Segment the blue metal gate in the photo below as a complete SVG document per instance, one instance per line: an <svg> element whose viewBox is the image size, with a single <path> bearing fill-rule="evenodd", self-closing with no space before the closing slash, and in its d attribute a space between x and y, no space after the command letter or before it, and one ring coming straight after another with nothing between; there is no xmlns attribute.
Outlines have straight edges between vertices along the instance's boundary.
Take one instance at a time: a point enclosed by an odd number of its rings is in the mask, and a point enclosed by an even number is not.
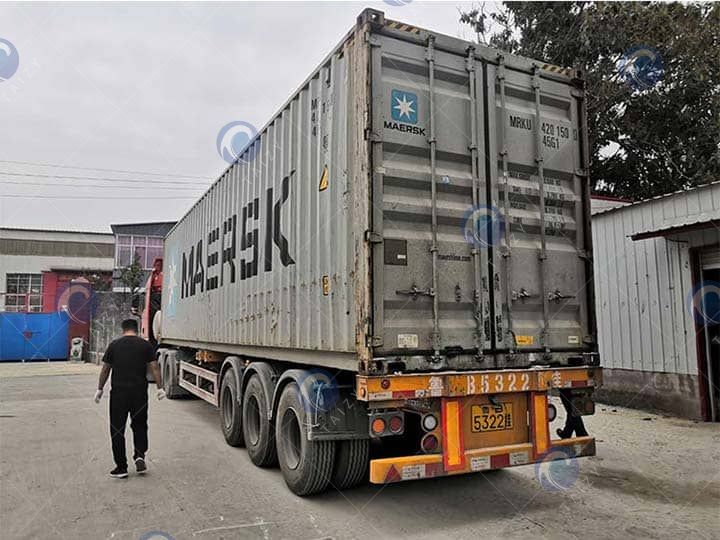
<svg viewBox="0 0 720 540"><path fill-rule="evenodd" d="M64 312L42 313L15 313L5 312L0 314L0 361L68 359L69 322L68 314Z"/></svg>

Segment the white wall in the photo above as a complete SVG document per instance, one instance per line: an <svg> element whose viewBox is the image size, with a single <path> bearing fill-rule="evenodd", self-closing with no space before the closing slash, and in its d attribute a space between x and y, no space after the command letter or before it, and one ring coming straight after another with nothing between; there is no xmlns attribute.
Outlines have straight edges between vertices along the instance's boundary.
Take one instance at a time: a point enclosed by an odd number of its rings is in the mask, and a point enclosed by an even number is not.
<svg viewBox="0 0 720 540"><path fill-rule="evenodd" d="M671 236L634 241L629 236L637 233L683 226L720 218L720 181L706 186L595 214L592 219L599 344L602 366L614 368L697 375L697 361L695 324L687 304L693 285L690 264L690 249L720 243L720 233L714 228L675 234Z"/></svg>
<svg viewBox="0 0 720 540"><path fill-rule="evenodd" d="M64 257L20 255L8 255L0 253L0 293L5 292L7 274L16 273L40 273L54 269L112 271L114 267L114 257ZM0 239L31 240L98 243L107 244L114 244L114 236L110 234L90 234L78 232L0 229ZM0 307L4 306L4 301L0 297Z"/></svg>
<svg viewBox="0 0 720 540"><path fill-rule="evenodd" d="M633 229L633 211L597 216L593 221L595 285L596 290L599 342L602 365L606 367L670 373L697 374L697 361L694 323L686 306L686 299L692 287L688 245L662 238L633 241L627 236Z"/></svg>
<svg viewBox="0 0 720 540"><path fill-rule="evenodd" d="M64 257L0 255L0 275L8 273L39 273L53 269L74 270L89 270L112 271L114 266L114 262L113 258ZM0 288L4 288L4 278L0 283Z"/></svg>

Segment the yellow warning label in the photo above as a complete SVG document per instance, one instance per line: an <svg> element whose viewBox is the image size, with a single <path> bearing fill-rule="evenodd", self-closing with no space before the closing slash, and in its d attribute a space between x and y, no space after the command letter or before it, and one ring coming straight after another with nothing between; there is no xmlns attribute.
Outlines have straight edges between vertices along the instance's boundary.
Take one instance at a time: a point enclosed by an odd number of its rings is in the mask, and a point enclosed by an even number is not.
<svg viewBox="0 0 720 540"><path fill-rule="evenodd" d="M324 275L322 278L322 283L323 295L325 296L329 295L330 287L329 275Z"/></svg>
<svg viewBox="0 0 720 540"><path fill-rule="evenodd" d="M530 335L517 335L516 337L516 341L517 345L533 345L534 343L534 336Z"/></svg>
<svg viewBox="0 0 720 540"><path fill-rule="evenodd" d="M323 191L327 189L328 188L329 180L329 174L327 166L324 166L322 174L320 179L319 186L319 191Z"/></svg>

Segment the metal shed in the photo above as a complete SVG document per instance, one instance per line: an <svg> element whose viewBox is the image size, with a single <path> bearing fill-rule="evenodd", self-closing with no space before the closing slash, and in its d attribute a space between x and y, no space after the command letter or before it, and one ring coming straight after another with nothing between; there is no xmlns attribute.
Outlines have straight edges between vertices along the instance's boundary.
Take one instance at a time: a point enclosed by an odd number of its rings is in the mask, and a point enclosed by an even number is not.
<svg viewBox="0 0 720 540"><path fill-rule="evenodd" d="M594 264L600 354L606 371L602 398L607 401L628 406L654 408L693 418L718 420L718 384L720 348L720 212L720 181L710 184L623 206L597 211L593 218Z"/></svg>

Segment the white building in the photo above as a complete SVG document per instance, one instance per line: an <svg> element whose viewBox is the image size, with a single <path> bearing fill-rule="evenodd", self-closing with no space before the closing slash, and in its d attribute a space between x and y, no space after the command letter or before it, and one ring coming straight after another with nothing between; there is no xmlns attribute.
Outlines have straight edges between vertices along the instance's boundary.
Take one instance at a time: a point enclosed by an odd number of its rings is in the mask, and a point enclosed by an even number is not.
<svg viewBox="0 0 720 540"><path fill-rule="evenodd" d="M52 311L54 307L50 305L53 300L58 282L89 274L97 273L110 275L114 267L114 235L107 233L25 229L0 228L0 311Z"/></svg>
<svg viewBox="0 0 720 540"><path fill-rule="evenodd" d="M604 368L604 386L599 392L601 399L621 405L655 408L690 417L717 421L720 380L720 318L717 311L720 301L720 181L711 184L632 204L599 206L594 200L593 231L596 304L601 362Z"/></svg>

